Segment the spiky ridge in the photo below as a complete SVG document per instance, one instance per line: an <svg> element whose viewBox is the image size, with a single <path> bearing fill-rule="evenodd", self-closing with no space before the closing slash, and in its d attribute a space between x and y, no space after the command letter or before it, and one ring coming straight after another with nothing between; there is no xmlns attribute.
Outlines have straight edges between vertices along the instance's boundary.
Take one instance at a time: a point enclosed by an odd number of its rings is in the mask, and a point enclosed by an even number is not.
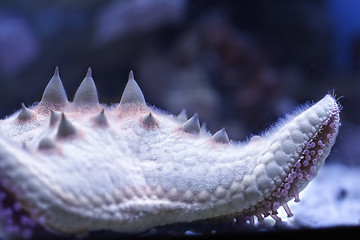
<svg viewBox="0 0 360 240"><path fill-rule="evenodd" d="M221 129L212 136L200 123L197 114L189 119L184 109L178 116L168 115L147 105L143 94L131 71L119 104L115 107L108 107L99 103L97 92L90 68L75 94L73 102L68 101L60 77L57 67L39 104L29 109L22 104L22 109L0 123L0 131L8 133L9 143L0 137L0 179L7 184L1 184L10 211L15 212L21 207L21 216L31 219L31 224L18 225L20 217L16 215L8 226L14 234L29 236L41 226L64 233L74 233L102 229L126 232L138 232L156 226L178 222L198 220L223 216L256 216L260 220L269 215L278 221L277 210L282 205L290 218L292 214L286 202L293 198L299 202L298 194L316 174L328 155L338 132L340 107L332 96L327 95L316 104L297 112L262 136L253 136L247 144L230 141L225 130ZM112 165L104 175L101 168L108 165ZM12 142L24 143L21 148ZM72 179L63 180L63 174ZM100 184L86 184L93 181ZM19 181L24 178L30 181ZM76 171L69 175L69 171Z"/></svg>

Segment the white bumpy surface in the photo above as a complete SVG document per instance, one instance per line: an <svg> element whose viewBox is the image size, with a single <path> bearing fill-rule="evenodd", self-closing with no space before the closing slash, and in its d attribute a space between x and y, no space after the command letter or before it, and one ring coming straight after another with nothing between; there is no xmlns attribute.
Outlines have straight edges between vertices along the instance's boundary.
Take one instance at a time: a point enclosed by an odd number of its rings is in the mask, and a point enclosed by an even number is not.
<svg viewBox="0 0 360 240"><path fill-rule="evenodd" d="M230 215L256 215L259 219L268 215L276 216L276 209L261 210L280 188L286 190L285 182L297 162L304 158L307 146L314 138L318 138L327 124L333 124L328 141L317 153L316 171L321 167L335 141L339 124L339 107L333 96L327 95L313 106L303 107L260 136L255 136L247 143L229 142L225 130L213 137L210 133L199 128L197 115L185 123L183 119L146 105L144 98L131 73L119 106L108 107L98 103L96 89L89 71L74 98L74 102L68 102L57 69L47 88L55 97L49 96L45 90L42 101L29 109L25 107L0 122L0 178L7 182L16 198L31 217L47 228L64 233L82 233L93 230L110 230L122 232L140 232L153 227L180 222L185 222ZM301 178L292 186L300 191L310 182ZM281 198L284 204L296 195L289 194Z"/></svg>

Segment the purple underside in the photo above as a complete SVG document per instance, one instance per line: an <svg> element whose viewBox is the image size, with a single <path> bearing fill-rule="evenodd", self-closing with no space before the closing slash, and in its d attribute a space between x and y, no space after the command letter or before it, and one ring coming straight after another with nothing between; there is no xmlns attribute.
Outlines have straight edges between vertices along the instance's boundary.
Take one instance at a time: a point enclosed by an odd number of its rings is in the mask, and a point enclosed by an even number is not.
<svg viewBox="0 0 360 240"><path fill-rule="evenodd" d="M263 221L264 217L271 216L275 221L280 222L282 219L278 215L278 209L282 206L288 217L294 216L287 203L290 198L294 198L295 203L300 201L298 187L309 181L317 175L317 165L319 160L323 155L327 144L330 144L337 135L338 124L339 124L337 115L338 111L334 111L333 116L323 124L318 133L306 144L297 161L284 181L274 193L259 203L254 207L245 213L253 219L255 215L259 221ZM252 223L255 220L251 220Z"/></svg>
<svg viewBox="0 0 360 240"><path fill-rule="evenodd" d="M10 235L18 236L24 239L28 239L32 237L34 232L39 226L29 215L23 208L20 202L17 201L13 193L8 190L9 184L3 180L0 186L0 218L1 224L6 232Z"/></svg>

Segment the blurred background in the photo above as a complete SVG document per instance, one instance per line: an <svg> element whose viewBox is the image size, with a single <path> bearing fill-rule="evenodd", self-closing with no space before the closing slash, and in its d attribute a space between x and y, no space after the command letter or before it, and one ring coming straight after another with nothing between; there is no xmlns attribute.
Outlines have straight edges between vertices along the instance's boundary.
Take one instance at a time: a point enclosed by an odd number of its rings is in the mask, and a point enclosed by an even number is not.
<svg viewBox="0 0 360 240"><path fill-rule="evenodd" d="M189 116L198 112L201 122L205 122L212 133L225 126L230 138L241 141L249 135L262 132L280 117L307 101L318 101L326 94L334 90L344 108L341 114L343 124L337 142L328 161L338 161L350 165L360 165L360 94L360 0L331 0L327 1L297 0L216 1L212 0L85 0L74 1L68 0L59 1L25 0L11 1L1 0L0 5L0 112L1 119L20 108L22 101L27 106L41 99L42 92L53 74L55 66L59 66L62 80L70 100L84 77L88 66L92 67L101 102L108 103L119 102L129 71L133 69L136 79L143 91L147 102L176 115L185 107Z"/></svg>

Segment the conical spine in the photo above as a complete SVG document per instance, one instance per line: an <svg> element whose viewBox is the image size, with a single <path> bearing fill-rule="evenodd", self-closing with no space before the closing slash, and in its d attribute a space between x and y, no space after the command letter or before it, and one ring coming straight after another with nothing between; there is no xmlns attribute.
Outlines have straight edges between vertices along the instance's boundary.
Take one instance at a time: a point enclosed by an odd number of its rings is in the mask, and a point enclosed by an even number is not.
<svg viewBox="0 0 360 240"><path fill-rule="evenodd" d="M147 127L152 128L156 126L158 126L157 120L155 118L152 113L150 113L144 117L143 120L143 124Z"/></svg>
<svg viewBox="0 0 360 240"><path fill-rule="evenodd" d="M104 109L102 109L102 111L98 114L92 118L93 122L98 126L103 127L107 127L109 126L108 121L105 115Z"/></svg>
<svg viewBox="0 0 360 240"><path fill-rule="evenodd" d="M200 125L199 121L198 116L196 113L195 115L185 122L182 127L182 130L185 132L193 134L198 134L200 131Z"/></svg>
<svg viewBox="0 0 360 240"><path fill-rule="evenodd" d="M97 90L94 81L92 77L92 72L90 67L89 67L86 75L76 92L74 97L73 104L74 107L85 108L89 108L93 107L97 108L99 107L99 103Z"/></svg>
<svg viewBox="0 0 360 240"><path fill-rule="evenodd" d="M64 113L62 113L61 120L58 130L57 135L58 138L65 138L70 137L76 134L77 131L76 130L73 124L66 118Z"/></svg>
<svg viewBox="0 0 360 240"><path fill-rule="evenodd" d="M22 102L22 108L19 113L17 117L17 120L21 122L24 122L29 120L33 118L34 114L30 109L26 108L24 104Z"/></svg>
<svg viewBox="0 0 360 240"><path fill-rule="evenodd" d="M122 106L129 104L131 104L137 106L146 106L146 104L144 96L139 86L136 81L135 82L134 76L132 71L130 71L128 81L121 98L120 103L119 105Z"/></svg>
<svg viewBox="0 0 360 240"><path fill-rule="evenodd" d="M58 112L51 110L50 119L50 125L51 127L55 126L58 121L59 121L61 117L61 113L59 112Z"/></svg>
<svg viewBox="0 0 360 240"><path fill-rule="evenodd" d="M212 136L212 140L216 142L225 144L229 144L229 139L227 134L224 128L218 131Z"/></svg>
<svg viewBox="0 0 360 240"><path fill-rule="evenodd" d="M55 110L59 110L61 109L68 104L68 101L66 93L59 75L59 68L57 67L56 66L55 71L53 76L47 85L42 96L42 98L39 104L39 107L45 108L45 111L49 113L50 109Z"/></svg>

